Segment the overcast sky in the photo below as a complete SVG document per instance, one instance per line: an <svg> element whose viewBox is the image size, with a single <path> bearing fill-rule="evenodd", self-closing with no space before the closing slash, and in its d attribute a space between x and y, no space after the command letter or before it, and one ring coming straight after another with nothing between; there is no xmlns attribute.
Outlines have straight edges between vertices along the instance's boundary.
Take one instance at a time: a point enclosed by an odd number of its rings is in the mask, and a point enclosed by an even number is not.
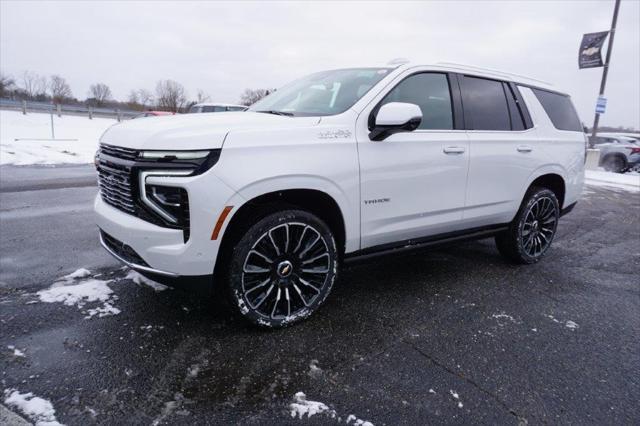
<svg viewBox="0 0 640 426"><path fill-rule="evenodd" d="M314 71L346 66L381 65L398 56L426 63L446 61L500 69L542 79L571 94L583 121L591 126L602 69L577 70L577 54L582 33L609 30L614 1L515 1L381 2L176 2L57 1L37 2L0 0L0 69L16 78L26 69L47 75L59 74L68 79L75 97L86 98L90 83L101 82L108 84L117 100L125 100L131 89L145 88L153 90L158 79L172 79L183 83L192 99L201 88L215 101L237 102L244 88L278 87L295 78ZM640 0L622 1L606 94L609 104L600 124L640 127Z"/></svg>

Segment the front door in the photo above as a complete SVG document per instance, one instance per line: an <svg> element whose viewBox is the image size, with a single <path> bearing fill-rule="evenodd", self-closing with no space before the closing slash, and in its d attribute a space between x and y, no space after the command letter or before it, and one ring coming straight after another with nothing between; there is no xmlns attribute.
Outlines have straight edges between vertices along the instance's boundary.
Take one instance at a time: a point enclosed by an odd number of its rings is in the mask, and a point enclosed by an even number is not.
<svg viewBox="0 0 640 426"><path fill-rule="evenodd" d="M454 103L459 95L455 78L445 73L424 72L411 74L398 83L374 108L389 102L403 102L419 105L422 111L423 118L419 128L412 132L395 133L382 141L371 141L363 128L367 128L370 111L363 112L358 119L358 144L361 178L361 248L403 241L458 230L463 212L469 162L469 145L467 136L454 113Z"/></svg>

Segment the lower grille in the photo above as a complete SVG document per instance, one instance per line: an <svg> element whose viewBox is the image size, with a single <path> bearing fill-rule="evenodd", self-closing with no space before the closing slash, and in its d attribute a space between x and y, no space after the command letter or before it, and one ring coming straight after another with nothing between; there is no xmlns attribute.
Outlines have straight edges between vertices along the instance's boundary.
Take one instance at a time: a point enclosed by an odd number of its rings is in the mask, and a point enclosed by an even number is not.
<svg viewBox="0 0 640 426"><path fill-rule="evenodd" d="M135 214L136 210L134 201L132 184L131 179L131 170L127 167L108 166L101 162L98 168L98 182L101 195L104 201L114 207L127 213Z"/></svg>
<svg viewBox="0 0 640 426"><path fill-rule="evenodd" d="M147 267L149 266L135 251L129 246L111 236L102 230L100 230L101 235L102 239L109 249L128 262L138 265Z"/></svg>

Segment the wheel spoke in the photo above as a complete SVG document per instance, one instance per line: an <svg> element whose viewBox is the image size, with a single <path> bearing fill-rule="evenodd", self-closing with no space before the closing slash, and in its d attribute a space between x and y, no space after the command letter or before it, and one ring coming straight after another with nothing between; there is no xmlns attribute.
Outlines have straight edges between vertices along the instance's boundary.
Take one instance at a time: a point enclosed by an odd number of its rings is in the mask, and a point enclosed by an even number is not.
<svg viewBox="0 0 640 426"><path fill-rule="evenodd" d="M274 240L272 233L273 230L270 230L268 233L269 238L272 244L276 251L277 256L280 256L281 254L280 250Z"/></svg>
<svg viewBox="0 0 640 426"><path fill-rule="evenodd" d="M299 280L301 284L302 284L313 289L316 293L320 293L320 290L307 281L300 277L298 277Z"/></svg>
<svg viewBox="0 0 640 426"><path fill-rule="evenodd" d="M287 288L285 288L285 297L287 301L287 316L288 318L291 314L291 302L289 294L289 289Z"/></svg>
<svg viewBox="0 0 640 426"><path fill-rule="evenodd" d="M304 239L304 237L309 226L305 226L299 238L298 245L297 243L295 250L294 248L293 253L296 253L301 246L302 243Z"/></svg>
<svg viewBox="0 0 640 426"><path fill-rule="evenodd" d="M302 261L302 264L307 264L312 263L321 258L325 257L329 258L329 254L328 253L324 253L322 254L317 256L313 258L308 260Z"/></svg>
<svg viewBox="0 0 640 426"><path fill-rule="evenodd" d="M277 309L278 304L280 300L281 294L281 288L278 288L276 297L271 314L271 318L275 318L275 313Z"/></svg>
<svg viewBox="0 0 640 426"><path fill-rule="evenodd" d="M256 290L265 286L270 283L271 279L272 278L269 278L267 279L248 290L245 290L245 295L247 295L252 292Z"/></svg>
<svg viewBox="0 0 640 426"><path fill-rule="evenodd" d="M262 258L267 262L269 263L273 263L273 260L267 256L261 253L254 249L252 249L249 253L249 255L254 254Z"/></svg>
<svg viewBox="0 0 640 426"><path fill-rule="evenodd" d="M309 304L304 297L299 287L294 283L293 282L293 286L305 306L309 306Z"/></svg>
<svg viewBox="0 0 640 426"><path fill-rule="evenodd" d="M270 270L265 268L263 268L253 265L245 265L244 269L243 267L243 271L244 273L253 274L266 273L270 272Z"/></svg>
<svg viewBox="0 0 640 426"><path fill-rule="evenodd" d="M290 234L289 225L287 222L285 225L285 231L286 235L285 246L284 252L287 253L289 249L289 242Z"/></svg>
<svg viewBox="0 0 640 426"><path fill-rule="evenodd" d="M316 238L315 238L311 244L307 245L305 249L299 254L299 258L303 258L308 251L319 241L321 237L319 233L318 233Z"/></svg>
<svg viewBox="0 0 640 426"><path fill-rule="evenodd" d="M266 300L273 289L274 287L274 285L272 284L264 295L260 300L258 304L256 305L251 305L252 309L256 309L257 310L264 302Z"/></svg>

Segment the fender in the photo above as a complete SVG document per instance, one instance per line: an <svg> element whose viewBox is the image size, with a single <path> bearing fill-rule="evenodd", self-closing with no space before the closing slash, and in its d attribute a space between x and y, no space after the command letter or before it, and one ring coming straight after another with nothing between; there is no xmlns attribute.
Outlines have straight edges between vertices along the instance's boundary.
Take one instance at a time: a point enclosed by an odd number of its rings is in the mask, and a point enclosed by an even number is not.
<svg viewBox="0 0 640 426"><path fill-rule="evenodd" d="M326 177L314 175L286 174L262 179L252 182L247 185L236 190L235 194L226 203L233 208L226 220L222 230L223 235L236 212L246 203L264 194L295 189L320 191L331 197L337 204L342 214L345 226L346 246L346 252L354 251L360 249L359 203L351 201L348 195L335 183Z"/></svg>

